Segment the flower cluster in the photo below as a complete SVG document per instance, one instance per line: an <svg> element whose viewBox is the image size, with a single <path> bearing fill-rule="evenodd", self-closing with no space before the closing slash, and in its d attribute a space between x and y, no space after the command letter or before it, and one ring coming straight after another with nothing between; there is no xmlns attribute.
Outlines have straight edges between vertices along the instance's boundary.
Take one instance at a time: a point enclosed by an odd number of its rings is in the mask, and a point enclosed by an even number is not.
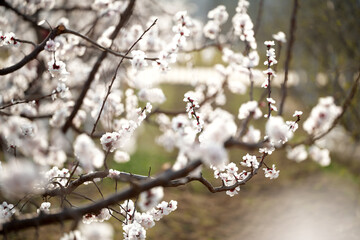
<svg viewBox="0 0 360 240"><path fill-rule="evenodd" d="M180 49L186 46L186 37L189 37L191 32L190 29L193 25L193 23L192 19L188 16L186 11L181 11L177 13L176 14L174 20L176 21L176 25L174 26L172 30L176 33L171 43L175 51L180 48Z"/></svg>
<svg viewBox="0 0 360 240"><path fill-rule="evenodd" d="M12 215L15 214L16 210L13 204L8 204L7 202L3 202L0 206L0 224L4 223L5 222L9 221Z"/></svg>
<svg viewBox="0 0 360 240"><path fill-rule="evenodd" d="M253 168L257 169L259 166L259 162L257 161L257 157L254 155L246 154L248 155L243 156L243 160L240 164L244 166Z"/></svg>
<svg viewBox="0 0 360 240"><path fill-rule="evenodd" d="M139 195L138 204L139 208L143 211L147 211L154 207L160 202L164 195L163 187L156 187L144 192L143 192Z"/></svg>
<svg viewBox="0 0 360 240"><path fill-rule="evenodd" d="M305 145L300 145L290 149L289 147L287 150L287 158L295 161L298 162L304 161L308 156L308 154L306 150Z"/></svg>
<svg viewBox="0 0 360 240"><path fill-rule="evenodd" d="M43 191L44 177L40 171L39 167L32 162L26 160L16 159L12 159L5 165L4 165L0 174L0 185L2 192L6 197L13 198L21 198L28 194L33 193L39 193Z"/></svg>
<svg viewBox="0 0 360 240"><path fill-rule="evenodd" d="M161 103L165 102L166 98L163 92L160 88L153 88L147 89L143 88L138 92L138 96L141 101L147 101L151 103L157 103L161 104Z"/></svg>
<svg viewBox="0 0 360 240"><path fill-rule="evenodd" d="M272 66L277 63L275 51L275 49L271 47L275 45L274 41L265 41L264 43L267 48L267 49L266 53L267 59L263 64L267 66L267 70L263 71L267 76L267 77L262 85L263 88L270 88L270 84L271 78L272 76L276 77L275 73L271 67ZM270 104L269 102L269 106L270 108ZM270 99L270 96L269 97Z"/></svg>
<svg viewBox="0 0 360 240"><path fill-rule="evenodd" d="M66 233L59 239L62 240L89 240L94 239L111 240L113 239L114 231L111 225L112 224L101 222L93 222L89 224L80 224L79 228L78 229L80 230L75 230L68 233Z"/></svg>
<svg viewBox="0 0 360 240"><path fill-rule="evenodd" d="M48 62L48 70L53 78L57 78L60 80L64 80L67 74L68 75L69 73L66 69L66 64L62 61L54 59L53 60Z"/></svg>
<svg viewBox="0 0 360 240"><path fill-rule="evenodd" d="M3 34L0 30L0 47L3 46L13 46L17 47L20 46L20 42L16 40L15 34L12 32L7 33Z"/></svg>
<svg viewBox="0 0 360 240"><path fill-rule="evenodd" d="M215 39L218 35L219 34L221 25L223 25L227 20L229 15L228 14L226 11L226 10L225 6L221 5L219 5L214 9L210 11L209 10L208 17L209 18L213 20L208 21L203 30L206 37L210 39Z"/></svg>
<svg viewBox="0 0 360 240"><path fill-rule="evenodd" d="M309 154L314 161L318 163L322 166L329 166L331 162L329 151L328 149L322 149L315 145L312 145L309 150Z"/></svg>
<svg viewBox="0 0 360 240"><path fill-rule="evenodd" d="M109 220L111 217L112 212L110 209L104 208L97 213L89 213L84 215L82 219L82 222L86 224L89 224L95 222L101 222Z"/></svg>
<svg viewBox="0 0 360 240"><path fill-rule="evenodd" d="M298 128L298 123L300 120L300 116L304 113L301 111L295 111L295 114L294 112L293 117L296 117L297 118L296 121L286 121L286 123L289 127L289 129L293 132L295 132Z"/></svg>
<svg viewBox="0 0 360 240"><path fill-rule="evenodd" d="M241 120L248 118L251 114L254 119L260 119L258 118L262 117L262 113L258 105L257 101L250 101L245 103L244 103L240 106L239 111L238 118Z"/></svg>
<svg viewBox="0 0 360 240"><path fill-rule="evenodd" d="M249 2L246 0L239 0L238 5L236 9L236 13L233 18L232 21L235 32L236 33L234 34L239 36L241 41L243 41L247 42L252 49L256 49L257 48L257 44L255 40L253 27L254 27L253 23L250 17L247 12L249 6Z"/></svg>
<svg viewBox="0 0 360 240"><path fill-rule="evenodd" d="M268 168L263 168L265 176L266 177L271 179L275 179L278 178L280 171L281 170L276 170L276 168L274 164L273 163L272 168L266 167Z"/></svg>
<svg viewBox="0 0 360 240"><path fill-rule="evenodd" d="M40 207L41 208L37 209L37 213L43 212L45 213L49 213L50 211L51 203L49 202L43 202L40 206Z"/></svg>
<svg viewBox="0 0 360 240"><path fill-rule="evenodd" d="M242 138L242 141L245 142L250 143L250 144L259 142L260 138L261 138L261 134L260 130L256 129L251 125L250 125L246 133Z"/></svg>
<svg viewBox="0 0 360 240"><path fill-rule="evenodd" d="M238 168L235 163L231 162L230 163L226 165L224 169L219 169L215 167L211 167L214 171L214 176L216 179L220 178L226 187L234 186L234 188L226 191L226 194L230 196L231 197L235 196L240 190L240 185L236 186L233 185L235 185L239 182L243 180L248 176L249 172L245 171L243 171L240 173L238 173Z"/></svg>
<svg viewBox="0 0 360 240"><path fill-rule="evenodd" d="M80 165L83 169L84 171L89 172L94 170L94 168L99 168L103 166L104 162L104 153L99 149L98 149L93 141L89 136L85 134L82 134L77 136L76 140L74 142L74 153L80 163Z"/></svg>
<svg viewBox="0 0 360 240"><path fill-rule="evenodd" d="M114 159L117 163L124 163L129 161L130 159L130 157L128 153L120 150L117 150L116 152L115 150Z"/></svg>
<svg viewBox="0 0 360 240"><path fill-rule="evenodd" d="M266 133L272 143L277 147L278 147L285 143L290 139L293 137L293 131L290 130L288 125L286 124L281 116L271 116L268 120L266 124Z"/></svg>
<svg viewBox="0 0 360 240"><path fill-rule="evenodd" d="M273 111L277 112L275 111L277 111L277 107L275 105L276 101L275 100L271 98L267 98L268 105L270 106L270 110Z"/></svg>
<svg viewBox="0 0 360 240"><path fill-rule="evenodd" d="M115 132L108 132L103 135L100 139L100 141L104 150L107 151L113 152L115 149L119 148L123 148L132 136L134 132L139 125L135 122L131 120L123 120L120 124L120 130Z"/></svg>
<svg viewBox="0 0 360 240"><path fill-rule="evenodd" d="M133 57L131 61L132 65L132 67L136 69L137 71L142 70L146 67L148 66L148 65L145 59L146 58L146 54L143 51L139 50L133 50L132 53Z"/></svg>
<svg viewBox="0 0 360 240"><path fill-rule="evenodd" d="M50 171L45 172L45 179L47 180L48 184L46 187L48 189L53 189L61 187L59 185L59 184L64 187L65 187L69 177L70 177L70 173L68 169L64 168L60 170L60 169L56 166L49 170ZM56 185L55 183L56 181Z"/></svg>
<svg viewBox="0 0 360 240"><path fill-rule="evenodd" d="M309 134L313 135L317 135L322 133L328 130L331 126L336 118L340 115L342 111L341 107L335 105L333 97L329 96L330 97L320 98L318 103L312 110L309 117L307 119L304 123L303 126L304 130Z"/></svg>
<svg viewBox="0 0 360 240"><path fill-rule="evenodd" d="M132 200L128 200L121 204L120 209L121 213L126 215L126 220L123 224L123 230L124 230L123 234L125 240L146 239L146 230L155 226L155 221L159 221L162 217L169 214L177 209L177 202L172 200L169 202L164 201L158 204L151 208L147 211L142 213L136 211L134 203Z"/></svg>

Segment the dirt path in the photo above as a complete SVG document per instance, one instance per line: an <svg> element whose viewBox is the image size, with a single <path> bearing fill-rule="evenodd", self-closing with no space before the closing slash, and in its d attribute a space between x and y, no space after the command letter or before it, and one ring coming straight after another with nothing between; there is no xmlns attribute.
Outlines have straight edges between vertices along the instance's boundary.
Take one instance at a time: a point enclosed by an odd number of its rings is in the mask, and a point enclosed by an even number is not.
<svg viewBox="0 0 360 240"><path fill-rule="evenodd" d="M179 203L179 211L168 217L163 223L159 223L149 234L148 239L223 239L236 240L240 239L265 240L306 240L358 240L360 235L360 192L359 185L346 175L336 174L329 172L322 172L308 176L303 176L291 181L265 181L259 178L250 185L242 188L241 192L238 196L230 198L224 194L195 194L188 190L178 193L171 193L172 197L177 199Z"/></svg>

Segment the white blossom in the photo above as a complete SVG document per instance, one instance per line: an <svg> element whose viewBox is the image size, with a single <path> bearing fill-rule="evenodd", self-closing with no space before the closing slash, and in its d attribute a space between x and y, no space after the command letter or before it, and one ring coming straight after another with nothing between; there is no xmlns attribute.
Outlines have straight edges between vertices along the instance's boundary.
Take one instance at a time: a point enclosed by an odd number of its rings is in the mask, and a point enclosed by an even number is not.
<svg viewBox="0 0 360 240"><path fill-rule="evenodd" d="M152 215L148 213L144 213L138 214L140 213L136 214L135 215L135 221L139 223L144 229L148 229L153 227L155 224L154 219Z"/></svg>
<svg viewBox="0 0 360 240"><path fill-rule="evenodd" d="M75 231L71 231L68 233L64 233L64 235L59 239L62 240L85 240L82 235L80 231L78 230L73 230Z"/></svg>
<svg viewBox="0 0 360 240"><path fill-rule="evenodd" d="M52 77L62 79L67 75L69 74L66 69L66 65L63 61L57 60L55 62L54 58L52 61L48 62L48 70L50 73Z"/></svg>
<svg viewBox="0 0 360 240"><path fill-rule="evenodd" d="M115 161L119 163L124 163L129 161L130 159L130 157L128 153L120 150L116 150L118 151L115 151L114 158Z"/></svg>
<svg viewBox="0 0 360 240"><path fill-rule="evenodd" d="M146 239L146 231L138 222L134 221L133 223L130 223L126 225L123 225L123 229L124 231L123 236L124 234L124 240L141 240Z"/></svg>
<svg viewBox="0 0 360 240"><path fill-rule="evenodd" d="M257 101L250 101L241 105L240 109L239 107L239 112L238 117L240 120L245 119L251 114L253 114L253 118L256 119L260 118L262 116L262 112L261 111L258 107L258 105Z"/></svg>
<svg viewBox="0 0 360 240"><path fill-rule="evenodd" d="M3 34L0 30L0 47L3 46L11 46L18 47L20 46L20 42L16 40L16 37L14 33L12 32L7 33Z"/></svg>
<svg viewBox="0 0 360 240"><path fill-rule="evenodd" d="M259 166L259 161L258 163L257 158L255 155L245 154L247 155L243 156L243 160L240 164L247 167L251 167L257 169Z"/></svg>
<svg viewBox="0 0 360 240"><path fill-rule="evenodd" d="M59 48L60 44L60 43L51 39L49 39L46 43L45 47L44 48L45 50L50 52L54 52Z"/></svg>
<svg viewBox="0 0 360 240"><path fill-rule="evenodd" d="M201 154L203 162L208 166L214 166L219 169L224 169L226 164L228 163L228 156L227 152L223 146L219 144L215 143L207 143L205 144L201 144Z"/></svg>
<svg viewBox="0 0 360 240"><path fill-rule="evenodd" d="M47 187L49 189L53 189L61 187L59 185L59 184L64 187L65 187L69 177L70 177L70 173L68 169L64 168L60 170L60 169L56 166L49 170L50 171L45 172L45 178L48 184ZM56 181L56 185L55 183Z"/></svg>
<svg viewBox="0 0 360 240"><path fill-rule="evenodd" d="M143 192L139 195L138 204L138 205L142 211L147 211L159 204L162 199L164 195L163 187L157 187L153 188Z"/></svg>
<svg viewBox="0 0 360 240"><path fill-rule="evenodd" d="M284 122L283 118L280 116L271 116L268 120L266 124L266 133L270 140L274 142L275 146L280 146L292 138L293 134L293 132L289 130L289 128Z"/></svg>
<svg viewBox="0 0 360 240"><path fill-rule="evenodd" d="M208 22L204 27L203 31L205 36L210 39L215 39L219 33L220 31L220 27L218 23L214 21L208 21Z"/></svg>
<svg viewBox="0 0 360 240"><path fill-rule="evenodd" d="M276 33L278 34L273 34L272 37L277 41L284 43L286 43L286 37L285 33L280 31L281 32Z"/></svg>
<svg viewBox="0 0 360 240"><path fill-rule="evenodd" d="M288 148L287 151L287 158L295 161L298 162L305 161L308 156L305 146L306 145L300 145L290 149L292 148Z"/></svg>
<svg viewBox="0 0 360 240"><path fill-rule="evenodd" d="M228 14L226 11L226 7L223 5L219 5L214 9L208 12L208 18L212 19L216 22L220 24L224 24L227 20L229 15Z"/></svg>
<svg viewBox="0 0 360 240"><path fill-rule="evenodd" d="M163 103L166 99L166 98L163 92L160 88L154 88L150 89L141 89L138 94L139 99L142 101L147 101L151 103L159 103L159 104Z"/></svg>
<svg viewBox="0 0 360 240"><path fill-rule="evenodd" d="M115 178L121 174L121 172L117 170L111 169L109 169L109 172L108 177L113 178Z"/></svg>
<svg viewBox="0 0 360 240"><path fill-rule="evenodd" d="M276 170L276 168L274 164L273 163L272 168L263 168L264 172L266 178L274 179L278 178L280 170Z"/></svg>
<svg viewBox="0 0 360 240"><path fill-rule="evenodd" d="M150 213L153 217L155 221L159 221L162 217L169 214L177 209L177 201L171 200L172 201L168 202L163 201L154 208L149 211L149 215Z"/></svg>
<svg viewBox="0 0 360 240"><path fill-rule="evenodd" d="M105 208L103 208L100 212L96 214L92 213L85 214L82 219L82 222L85 224L90 224L94 222L101 222L109 220L111 217L111 213L113 212L109 209Z"/></svg>
<svg viewBox="0 0 360 240"><path fill-rule="evenodd" d="M338 106L335 105L333 97L328 97L324 98L319 98L319 103L312 109L310 115L306 120L303 125L304 130L309 134L315 135L320 134L324 132L329 129L336 118L341 114L342 108Z"/></svg>
<svg viewBox="0 0 360 240"><path fill-rule="evenodd" d="M114 234L114 230L111 224L110 223L100 222L93 222L89 224L81 224L79 228L80 231L83 238L79 240L99 240L97 239L106 240L113 240ZM73 240L78 240L77 238Z"/></svg>
<svg viewBox="0 0 360 240"><path fill-rule="evenodd" d="M264 45L268 47L268 48L275 45L275 42L273 41L266 41L265 40Z"/></svg>
<svg viewBox="0 0 360 240"><path fill-rule="evenodd" d="M40 212L49 213L50 211L51 203L49 202L43 202L40 206L40 207L37 211L39 214Z"/></svg>
<svg viewBox="0 0 360 240"><path fill-rule="evenodd" d="M138 50L134 50L132 51L133 59L131 61L133 68L135 68L137 70L142 70L146 67L148 66L148 65L145 59L146 57L145 53L142 51Z"/></svg>
<svg viewBox="0 0 360 240"><path fill-rule="evenodd" d="M324 148L325 149L321 149L315 145L314 145L310 147L309 152L310 157L316 162L320 164L321 166L326 167L324 166L329 166L331 162L330 153L329 155L329 150Z"/></svg>
<svg viewBox="0 0 360 240"><path fill-rule="evenodd" d="M0 186L3 194L10 198L20 198L25 196L26 194L39 193L42 191L44 183L44 176L40 172L40 168L32 162L25 160L15 159L11 159L8 163L4 164L0 177Z"/></svg>
<svg viewBox="0 0 360 240"><path fill-rule="evenodd" d="M259 142L260 138L261 138L261 134L260 130L256 129L251 125L248 129L246 133L242 138L242 141L246 143L255 143Z"/></svg>
<svg viewBox="0 0 360 240"><path fill-rule="evenodd" d="M16 210L13 204L8 204L8 203L4 201L0 206L0 224L1 224L10 220L13 215L15 214Z"/></svg>
<svg viewBox="0 0 360 240"><path fill-rule="evenodd" d="M302 115L304 113L301 111L295 111L293 115L293 117L298 117Z"/></svg>
<svg viewBox="0 0 360 240"><path fill-rule="evenodd" d="M95 168L99 168L103 166L104 156L104 154L101 150L96 147L93 141L90 137L85 134L82 134L78 136L74 142L74 153L80 163L80 165L84 170L88 172L91 171Z"/></svg>

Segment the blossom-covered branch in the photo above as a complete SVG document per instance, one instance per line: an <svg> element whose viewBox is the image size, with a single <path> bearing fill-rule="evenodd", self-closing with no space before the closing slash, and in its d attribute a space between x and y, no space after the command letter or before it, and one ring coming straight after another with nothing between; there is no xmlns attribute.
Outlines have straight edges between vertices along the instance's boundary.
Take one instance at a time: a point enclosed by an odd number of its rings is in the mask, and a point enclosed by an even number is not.
<svg viewBox="0 0 360 240"><path fill-rule="evenodd" d="M170 170L166 171L155 178L136 184L131 185L130 187L120 192L89 205L83 207L70 209L66 208L56 213L48 214L40 214L39 216L23 218L24 219L16 219L8 223L4 223L0 229L0 234L7 234L11 232L32 227L37 227L56 223L60 223L67 220L74 220L76 221L82 218L82 216L88 213L96 213L102 209L119 202L128 199L135 197L142 192L158 186L165 186L172 180L184 177L196 168L201 165L201 161L198 160L191 163L183 169L176 171Z"/></svg>
<svg viewBox="0 0 360 240"><path fill-rule="evenodd" d="M99 56L90 73L74 106L72 111L62 128L62 132L66 132L71 125L72 121L76 115L80 108L86 95L88 90L89 90L90 86L94 79L96 74L99 69L101 64L106 57L108 52L105 51ZM113 41L116 37L122 28L128 21L130 17L132 14L133 9L135 5L135 0L131 0L128 4L128 5L124 12L120 15L120 20L110 37L110 40Z"/></svg>
<svg viewBox="0 0 360 240"><path fill-rule="evenodd" d="M32 60L36 58L39 53L45 49L46 44L49 39L52 39L61 34L64 33L65 27L62 25L58 26L52 30L50 32L47 37L43 40L43 42L38 45L31 53L25 56L22 60L15 64L11 66L4 68L0 69L0 75L5 75L13 72L18 70L24 66Z"/></svg>
<svg viewBox="0 0 360 240"><path fill-rule="evenodd" d="M95 131L96 127L101 116L101 114L104 108L106 101L109 96L111 92L111 89L113 85L117 75L118 70L124 59L130 52L135 46L150 29L156 24L157 20L156 18L155 20L142 34L132 45L125 54L120 61L115 70L115 72L112 78L109 87L108 85L108 90L105 97L101 107L97 118L94 124L93 128L91 132L91 136Z"/></svg>

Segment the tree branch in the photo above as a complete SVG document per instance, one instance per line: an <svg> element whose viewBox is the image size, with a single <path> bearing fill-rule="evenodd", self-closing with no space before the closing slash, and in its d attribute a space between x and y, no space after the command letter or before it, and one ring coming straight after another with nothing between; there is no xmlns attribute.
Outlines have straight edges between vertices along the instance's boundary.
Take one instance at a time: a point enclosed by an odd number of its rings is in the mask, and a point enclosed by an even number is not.
<svg viewBox="0 0 360 240"><path fill-rule="evenodd" d="M4 0L0 0L0 6L2 6L12 11L16 14L21 17L26 21L30 23L33 27L44 30L48 31L50 30L45 27L37 24L37 22L27 15L22 13L7 2Z"/></svg>
<svg viewBox="0 0 360 240"><path fill-rule="evenodd" d="M155 178L147 180L131 186L121 192L112 195L102 200L85 206L74 209L65 208L53 214L41 214L37 216L29 215L19 219L15 219L9 222L3 224L0 228L0 234L6 234L11 232L29 228L31 227L49 225L49 224L62 222L68 220L79 220L84 215L88 213L94 213L98 212L102 209L122 201L135 197L142 192L158 186L166 186L166 184L172 180L182 178L188 175L192 171L202 164L201 160L197 160L192 162L182 169L177 171L167 170Z"/></svg>
<svg viewBox="0 0 360 240"><path fill-rule="evenodd" d="M310 136L306 139L297 143L293 144L288 144L292 147L294 147L303 144L311 145L312 144L316 141L322 138L328 134L339 122L340 120L344 115L346 111L351 104L351 102L355 95L356 94L360 79L360 72L358 76L352 86L347 96L342 105L342 110L338 117L334 120L331 126L328 130L321 134L315 137L314 136Z"/></svg>
<svg viewBox="0 0 360 240"><path fill-rule="evenodd" d="M54 39L55 37L60 35L60 34L64 33L65 28L63 25L59 25L49 33L47 37L43 40L43 42L36 47L31 53L27 55L19 62L9 67L0 69L0 75L5 75L13 72L21 68L32 60L35 59L40 52L43 51L47 41L50 39Z"/></svg>
<svg viewBox="0 0 360 240"><path fill-rule="evenodd" d="M111 54L115 56L121 57L127 59L132 59L134 58L126 55L128 54L123 54L115 51L109 48L104 47L99 44L95 41L90 38L75 31L68 29L66 29L65 32L66 33L75 35L87 41L98 48ZM159 59L157 58L150 58L148 57L144 60L155 61Z"/></svg>
<svg viewBox="0 0 360 240"><path fill-rule="evenodd" d="M283 113L283 109L285 101L287 94L287 86L289 67L292 55L293 46L295 41L296 21L297 13L299 6L298 0L294 0L292 15L291 14L290 34L289 43L287 47L287 54L285 62L284 71L284 81L282 85L281 86L282 95L278 114L280 117Z"/></svg>

